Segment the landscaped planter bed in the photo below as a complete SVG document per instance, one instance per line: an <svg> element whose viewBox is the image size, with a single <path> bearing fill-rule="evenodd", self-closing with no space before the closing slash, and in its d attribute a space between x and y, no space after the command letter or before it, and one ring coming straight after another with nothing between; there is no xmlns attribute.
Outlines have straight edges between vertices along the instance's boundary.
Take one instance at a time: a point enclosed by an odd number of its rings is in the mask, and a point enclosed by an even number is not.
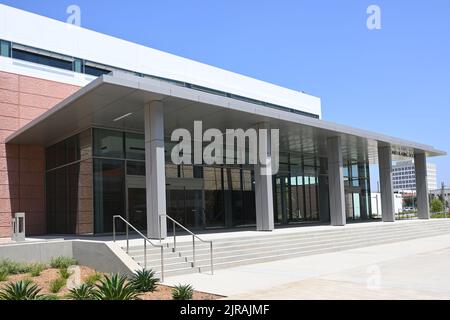
<svg viewBox="0 0 450 320"><path fill-rule="evenodd" d="M70 289L74 287L77 287L84 283L91 281L91 284L98 284L100 279L104 279L105 275L97 272L91 268L84 266L75 266L68 269L70 276L65 283L65 285L62 285L58 292L51 291L52 283L61 278L61 268L46 268L41 271L39 275L33 277L31 273L9 274L5 280L0 282L0 291L11 283L17 283L26 280L32 281L40 290L39 295L52 296L54 300L60 300L69 299ZM141 300L172 300L172 292L173 288L165 285L157 284L154 292L139 293L137 298ZM214 300L222 298L222 296L201 292L193 291L192 300ZM92 278L97 276L97 280L92 283Z"/></svg>

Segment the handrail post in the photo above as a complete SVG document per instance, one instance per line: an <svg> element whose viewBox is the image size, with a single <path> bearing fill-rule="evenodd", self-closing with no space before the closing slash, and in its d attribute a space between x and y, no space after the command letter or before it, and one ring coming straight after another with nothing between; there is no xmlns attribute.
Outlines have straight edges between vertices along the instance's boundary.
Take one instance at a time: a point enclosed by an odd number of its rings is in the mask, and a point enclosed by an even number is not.
<svg viewBox="0 0 450 320"><path fill-rule="evenodd" d="M195 237L194 235L192 236L193 242L193 266L194 268L196 264L195 249Z"/></svg>
<svg viewBox="0 0 450 320"><path fill-rule="evenodd" d="M192 260L191 264L193 268L196 267L196 241L195 243L196 238L203 243L210 243L210 255L211 273L213 276L214 272L214 260L213 253L214 255L213 246L213 241L206 241L202 239L195 234L184 226L171 217L165 214L160 216L161 217L163 216L172 221L173 227L173 252L176 252L177 245L176 234L176 228L177 224L181 229L183 229L192 235ZM163 259L161 259L161 264L162 276L163 278L163 274L164 266Z"/></svg>
<svg viewBox="0 0 450 320"><path fill-rule="evenodd" d="M211 270L211 274L214 275L213 262L213 244L211 240L210 245L210 256Z"/></svg>
<svg viewBox="0 0 450 320"><path fill-rule="evenodd" d="M125 223L126 227L127 254L129 254L129 227L131 227L138 235L144 239L144 268L147 269L147 242L151 244L154 247L160 247L161 253L161 280L164 281L164 246L162 245L156 245L148 238L144 235L120 215L117 215L113 216L113 236L114 242L116 239L116 219L119 218Z"/></svg>
<svg viewBox="0 0 450 320"><path fill-rule="evenodd" d="M128 223L124 224L126 225L126 238L127 254L129 253L129 227Z"/></svg>
<svg viewBox="0 0 450 320"><path fill-rule="evenodd" d="M173 222L173 232L174 242L174 246L173 251L176 252L176 225L174 220Z"/></svg>
<svg viewBox="0 0 450 320"><path fill-rule="evenodd" d="M161 215L158 215L158 221L159 237L159 241L161 244L162 240L162 230L161 225L162 219Z"/></svg>
<svg viewBox="0 0 450 320"><path fill-rule="evenodd" d="M116 240L116 218L114 215L113 220L113 241L115 244Z"/></svg>
<svg viewBox="0 0 450 320"><path fill-rule="evenodd" d="M145 238L144 241L144 269L147 269L147 242Z"/></svg>
<svg viewBox="0 0 450 320"><path fill-rule="evenodd" d="M163 251L163 247L161 247L161 281L164 282L164 266Z"/></svg>

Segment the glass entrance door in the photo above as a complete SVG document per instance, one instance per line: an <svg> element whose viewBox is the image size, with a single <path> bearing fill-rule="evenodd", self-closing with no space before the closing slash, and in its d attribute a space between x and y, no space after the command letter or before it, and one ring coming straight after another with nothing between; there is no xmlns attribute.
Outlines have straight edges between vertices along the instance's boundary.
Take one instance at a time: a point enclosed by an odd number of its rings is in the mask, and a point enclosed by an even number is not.
<svg viewBox="0 0 450 320"><path fill-rule="evenodd" d="M128 188L128 211L129 219L130 223L134 226L139 230L147 230L146 201L146 188Z"/></svg>
<svg viewBox="0 0 450 320"><path fill-rule="evenodd" d="M188 226L196 228L201 228L205 227L205 220L203 206L203 190L185 190L186 208L186 218Z"/></svg>
<svg viewBox="0 0 450 320"><path fill-rule="evenodd" d="M167 189L167 211L169 216L170 216L187 228L201 228L205 227L205 221L203 201L203 190L191 190L184 188L178 189Z"/></svg>
<svg viewBox="0 0 450 320"><path fill-rule="evenodd" d="M127 186L126 200L127 216L128 221L136 228L141 231L147 230L147 221L146 198L145 173L143 170L143 165L139 163L136 163L128 161L127 166L126 186Z"/></svg>

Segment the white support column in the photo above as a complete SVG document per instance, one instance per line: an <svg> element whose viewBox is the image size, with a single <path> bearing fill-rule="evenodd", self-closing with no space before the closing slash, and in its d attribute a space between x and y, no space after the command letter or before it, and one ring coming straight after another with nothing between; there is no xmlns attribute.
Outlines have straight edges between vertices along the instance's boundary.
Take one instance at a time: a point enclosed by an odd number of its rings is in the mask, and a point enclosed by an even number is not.
<svg viewBox="0 0 450 320"><path fill-rule="evenodd" d="M343 160L341 144L341 137L332 137L327 139L328 172L329 182L329 193L330 211L331 225L336 226L342 226L346 225L345 195L343 172Z"/></svg>
<svg viewBox="0 0 450 320"><path fill-rule="evenodd" d="M254 174L255 176L255 190L256 212L257 231L274 231L274 220L273 197L273 190L272 179L273 179L271 163L272 163L270 133L268 125L262 124L259 129L267 129L268 133L266 141L259 141L259 148L263 148L266 150L268 163L269 165L265 166L260 164L254 166L255 170Z"/></svg>
<svg viewBox="0 0 450 320"><path fill-rule="evenodd" d="M272 231L274 228L274 221L273 200L272 179L272 175L267 175L261 174L261 170L266 170L261 166L256 164L255 169L255 191L256 209L256 213L257 231Z"/></svg>
<svg viewBox="0 0 450 320"><path fill-rule="evenodd" d="M429 204L428 190L427 179L427 170L426 153L416 153L414 157L415 170L416 184L417 206L419 219L430 219Z"/></svg>
<svg viewBox="0 0 450 320"><path fill-rule="evenodd" d="M145 152L146 158L145 162L146 170L146 187L147 209L147 236L152 239L159 239L161 234L162 239L167 238L167 229L166 218L160 218L160 215L166 215L166 191L165 168L164 124L163 103L159 101L154 101L145 106Z"/></svg>
<svg viewBox="0 0 450 320"><path fill-rule="evenodd" d="M393 190L392 175L392 151L391 146L378 146L378 152L379 168L380 184L381 202L382 220L385 222L395 222L395 207Z"/></svg>

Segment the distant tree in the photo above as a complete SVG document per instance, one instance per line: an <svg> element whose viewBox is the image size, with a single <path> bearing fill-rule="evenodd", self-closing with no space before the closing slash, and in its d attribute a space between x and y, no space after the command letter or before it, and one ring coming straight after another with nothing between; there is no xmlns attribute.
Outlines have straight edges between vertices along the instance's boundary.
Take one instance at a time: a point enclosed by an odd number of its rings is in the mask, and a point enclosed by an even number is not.
<svg viewBox="0 0 450 320"><path fill-rule="evenodd" d="M437 198L434 198L431 202L431 210L433 213L437 213L445 211L444 210L444 206L441 200Z"/></svg>

